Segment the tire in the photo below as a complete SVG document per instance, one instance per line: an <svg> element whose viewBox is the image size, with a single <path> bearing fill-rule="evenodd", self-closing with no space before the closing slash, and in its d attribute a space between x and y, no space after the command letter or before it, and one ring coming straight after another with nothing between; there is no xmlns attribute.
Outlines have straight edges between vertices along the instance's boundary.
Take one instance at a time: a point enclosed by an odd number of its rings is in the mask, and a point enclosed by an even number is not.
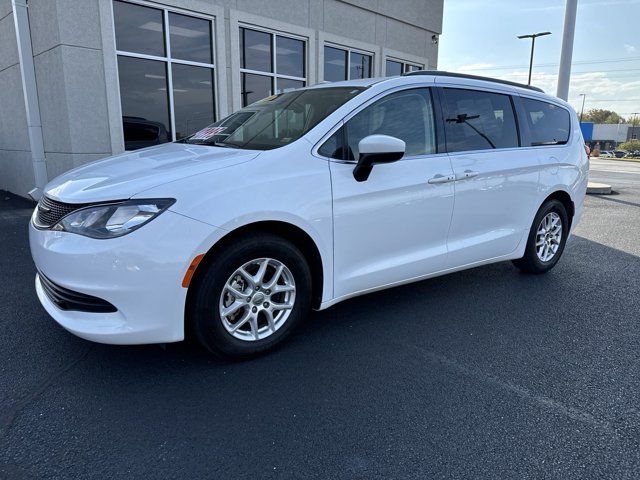
<svg viewBox="0 0 640 480"><path fill-rule="evenodd" d="M557 200L549 200L542 205L535 217L528 236L524 257L513 261L514 265L522 271L527 273L536 274L546 273L556 265L563 253L570 227L567 211L563 203ZM542 222L549 218L560 222L561 229L559 240L553 233L555 229L554 227L548 235L549 236L541 237L539 229L543 228ZM546 256L543 243L542 257L539 249L535 244L544 238L545 243L549 245ZM556 252L552 251L553 245L557 245ZM547 255L551 255L549 259Z"/></svg>
<svg viewBox="0 0 640 480"><path fill-rule="evenodd" d="M213 261L206 265L206 271L200 276L190 300L188 314L189 330L206 349L220 357L228 359L246 359L265 352L282 343L310 311L312 282L310 269L304 256L295 245L281 237L270 234L252 234L229 245L216 255ZM280 274L271 289L267 288L280 269ZM256 281L265 262L262 281ZM238 273L241 266L248 275ZM222 313L234 310L226 316Z"/></svg>

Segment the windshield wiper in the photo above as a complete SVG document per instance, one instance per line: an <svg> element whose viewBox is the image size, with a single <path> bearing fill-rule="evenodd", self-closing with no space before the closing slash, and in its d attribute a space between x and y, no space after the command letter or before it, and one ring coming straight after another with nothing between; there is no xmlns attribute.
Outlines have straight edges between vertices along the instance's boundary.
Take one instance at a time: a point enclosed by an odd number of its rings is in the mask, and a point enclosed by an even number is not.
<svg viewBox="0 0 640 480"><path fill-rule="evenodd" d="M480 115L474 115L460 114L456 116L458 117L450 118L446 119L446 122L451 123L465 124L471 128L480 136L490 144L491 148L495 149L496 147L495 145L487 135L482 132L472 124L467 121L472 120L480 118Z"/></svg>

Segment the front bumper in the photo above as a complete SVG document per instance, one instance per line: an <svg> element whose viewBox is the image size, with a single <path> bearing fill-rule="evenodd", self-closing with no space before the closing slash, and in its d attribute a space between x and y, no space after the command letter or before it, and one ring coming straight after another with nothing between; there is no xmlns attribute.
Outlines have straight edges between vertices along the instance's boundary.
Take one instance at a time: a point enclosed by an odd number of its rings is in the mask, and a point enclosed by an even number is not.
<svg viewBox="0 0 640 480"><path fill-rule="evenodd" d="M112 314L60 309L46 294L38 274L35 281L37 295L44 308L61 326L78 336L96 342L114 344L141 344L181 341L184 337L184 315L187 290L181 286L184 275L193 258L200 253L206 253L207 247L221 232L213 227L167 210L143 227L123 237L105 240L99 240L68 233L36 229L31 223L29 228L31 252L37 268L42 274L61 287L105 300L117 308Z"/></svg>

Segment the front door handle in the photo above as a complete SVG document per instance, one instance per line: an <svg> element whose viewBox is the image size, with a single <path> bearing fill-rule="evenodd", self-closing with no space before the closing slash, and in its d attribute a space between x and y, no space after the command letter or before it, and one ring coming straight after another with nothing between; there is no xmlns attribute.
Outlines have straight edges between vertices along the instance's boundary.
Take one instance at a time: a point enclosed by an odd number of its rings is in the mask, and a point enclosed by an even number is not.
<svg viewBox="0 0 640 480"><path fill-rule="evenodd" d="M458 175L457 180L463 180L475 177L479 175L479 171L465 170L462 174Z"/></svg>
<svg viewBox="0 0 640 480"><path fill-rule="evenodd" d="M455 176L453 175L449 175L445 176L445 175L438 174L428 180L429 185L430 184L441 184L450 182L455 181Z"/></svg>

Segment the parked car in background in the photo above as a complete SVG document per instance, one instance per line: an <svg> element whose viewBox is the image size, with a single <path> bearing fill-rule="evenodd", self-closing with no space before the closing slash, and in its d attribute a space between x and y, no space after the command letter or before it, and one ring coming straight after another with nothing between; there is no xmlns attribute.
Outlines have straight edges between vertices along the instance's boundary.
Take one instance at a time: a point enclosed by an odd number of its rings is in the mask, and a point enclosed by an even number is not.
<svg viewBox="0 0 640 480"><path fill-rule="evenodd" d="M599 157L602 158L613 158L614 156L612 152L611 151L601 150L600 153Z"/></svg>
<svg viewBox="0 0 640 480"><path fill-rule="evenodd" d="M577 116L570 105L535 88L504 81L440 72L413 72L401 77L357 80L319 85L268 97L184 140L126 153L71 170L49 183L35 210L29 228L31 250L37 269L35 284L38 298L50 315L66 329L88 340L116 344L165 343L195 336L208 350L223 356L241 358L264 352L282 342L313 308L322 310L353 296L486 264L510 259L521 271L538 274L551 270L561 258L568 237L582 215L589 165Z"/></svg>
<svg viewBox="0 0 640 480"><path fill-rule="evenodd" d="M616 150L612 152L615 158L623 158L626 154L628 152L621 150Z"/></svg>

